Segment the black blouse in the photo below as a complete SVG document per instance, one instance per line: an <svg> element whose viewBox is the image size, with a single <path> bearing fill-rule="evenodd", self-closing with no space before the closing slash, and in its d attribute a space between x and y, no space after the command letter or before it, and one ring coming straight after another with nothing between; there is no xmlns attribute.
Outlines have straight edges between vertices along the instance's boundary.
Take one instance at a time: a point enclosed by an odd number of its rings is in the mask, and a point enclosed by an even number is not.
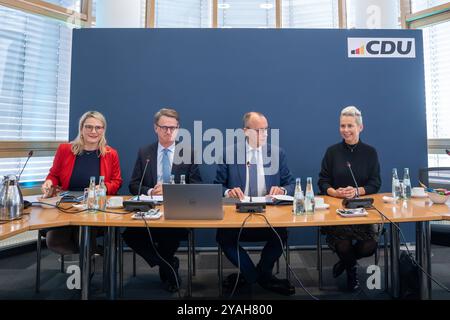
<svg viewBox="0 0 450 320"><path fill-rule="evenodd" d="M81 154L76 157L74 166L70 180L69 185L69 191L82 191L89 186L90 179L91 175L96 177L96 184L98 184L100 173L100 158L98 155L98 151L85 151Z"/></svg>
<svg viewBox="0 0 450 320"><path fill-rule="evenodd" d="M372 194L377 193L381 186L380 167L376 150L372 147L360 141L354 145L347 145L344 140L342 142L331 146L328 148L322 161L318 184L320 190L322 194L327 194L327 189L331 187L335 189L342 187L352 186L356 187L347 163L351 163L350 164L359 187L364 187L366 194Z"/></svg>

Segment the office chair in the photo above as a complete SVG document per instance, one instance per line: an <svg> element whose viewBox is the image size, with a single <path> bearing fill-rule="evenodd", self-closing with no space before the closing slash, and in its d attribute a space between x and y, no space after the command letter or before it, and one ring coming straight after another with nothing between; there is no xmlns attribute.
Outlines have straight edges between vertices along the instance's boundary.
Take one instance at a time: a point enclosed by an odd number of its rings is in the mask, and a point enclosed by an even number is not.
<svg viewBox="0 0 450 320"><path fill-rule="evenodd" d="M220 245L218 245L218 268L219 290L219 297L223 297L223 251ZM286 278L289 282L290 280L290 272L289 268L290 262L290 254L289 247L287 243L287 241L286 241L284 242L283 243L284 249L286 253L287 262L286 265ZM280 269L279 268L279 258L276 263L276 274L278 274ZM245 241L239 241L242 242L247 242Z"/></svg>
<svg viewBox="0 0 450 320"><path fill-rule="evenodd" d="M45 238L46 230L38 230L38 233L36 245L36 275L35 292L38 293L40 292L40 276L41 266L42 240ZM65 260L64 255L60 255L60 271L61 273L65 273ZM104 258L103 269L103 270L107 270L106 269L105 265L106 261ZM104 287L107 282L108 281L103 281ZM105 241L103 244L105 249ZM92 258L90 262L92 265ZM94 276L92 272L91 277ZM105 272L104 274L104 280L105 278Z"/></svg>
<svg viewBox="0 0 450 320"><path fill-rule="evenodd" d="M323 264L322 245L321 241L322 231L321 227L317 227L317 265L319 285L319 290L322 290L323 286ZM388 254L388 248L387 229L383 228L381 235L383 235L384 245L384 262L385 284L385 291L387 291L389 286L389 268L388 263L389 259ZM379 259L378 250L378 246L374 255L375 262L374 260L375 265L378 265Z"/></svg>
<svg viewBox="0 0 450 320"><path fill-rule="evenodd" d="M450 167L431 167L429 168L423 168L419 169L419 181L429 187L434 189L439 188L450 189ZM450 247L450 221L430 221L431 235L431 244Z"/></svg>
<svg viewBox="0 0 450 320"><path fill-rule="evenodd" d="M36 246L37 251L36 262L36 275L35 292L38 293L40 292L40 280L41 260L41 249L42 241L45 237L44 235L45 231L43 230L38 230L37 243L37 248ZM60 272L63 273L65 272L64 265L64 255L60 255Z"/></svg>

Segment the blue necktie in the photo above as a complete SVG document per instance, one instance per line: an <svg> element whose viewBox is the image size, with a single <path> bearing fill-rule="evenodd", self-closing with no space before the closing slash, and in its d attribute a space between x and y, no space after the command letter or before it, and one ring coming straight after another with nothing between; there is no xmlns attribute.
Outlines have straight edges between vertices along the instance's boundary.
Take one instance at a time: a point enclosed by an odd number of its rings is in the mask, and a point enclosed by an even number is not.
<svg viewBox="0 0 450 320"><path fill-rule="evenodd" d="M257 196L258 194L257 167L256 154L256 150L252 150L251 152L251 156L249 168L249 196Z"/></svg>
<svg viewBox="0 0 450 320"><path fill-rule="evenodd" d="M162 164L162 171L163 183L170 183L171 169L169 157L168 153L170 150L166 148L161 151L163 151Z"/></svg>

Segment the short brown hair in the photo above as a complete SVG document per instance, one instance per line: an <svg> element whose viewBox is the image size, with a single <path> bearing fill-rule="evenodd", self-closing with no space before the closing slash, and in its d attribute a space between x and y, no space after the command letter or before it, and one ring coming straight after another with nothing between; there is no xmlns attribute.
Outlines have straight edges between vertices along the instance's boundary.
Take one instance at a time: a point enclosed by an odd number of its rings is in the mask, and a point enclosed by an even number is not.
<svg viewBox="0 0 450 320"><path fill-rule="evenodd" d="M265 118L264 114L255 111L251 111L244 114L243 119L243 127L246 128L248 122L251 117L257 115L255 116L263 117Z"/></svg>
<svg viewBox="0 0 450 320"><path fill-rule="evenodd" d="M157 124L160 118L163 116L174 118L179 122L179 115L177 111L173 109L167 108L163 108L154 114L154 124Z"/></svg>

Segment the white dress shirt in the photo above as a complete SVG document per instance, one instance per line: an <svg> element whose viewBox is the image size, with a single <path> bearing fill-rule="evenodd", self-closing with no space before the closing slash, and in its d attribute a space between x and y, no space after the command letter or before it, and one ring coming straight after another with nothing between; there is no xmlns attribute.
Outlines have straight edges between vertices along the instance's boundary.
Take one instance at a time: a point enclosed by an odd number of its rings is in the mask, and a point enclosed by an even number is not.
<svg viewBox="0 0 450 320"><path fill-rule="evenodd" d="M162 164L164 152L163 151L165 148L159 143L158 142L157 157L157 179L158 183L162 183L163 179L163 162ZM175 148L175 142L170 146L166 148L170 151L168 151L168 155L170 164L170 168L172 168L174 156ZM153 189L153 187L149 189L148 194L150 196Z"/></svg>
<svg viewBox="0 0 450 320"><path fill-rule="evenodd" d="M255 152L257 169L257 196L265 196L267 193L265 182L262 148L261 146L257 148L253 148L247 144L246 153L246 159L249 163L251 161L253 152ZM249 166L246 166L246 182L244 194L248 196L249 194Z"/></svg>

